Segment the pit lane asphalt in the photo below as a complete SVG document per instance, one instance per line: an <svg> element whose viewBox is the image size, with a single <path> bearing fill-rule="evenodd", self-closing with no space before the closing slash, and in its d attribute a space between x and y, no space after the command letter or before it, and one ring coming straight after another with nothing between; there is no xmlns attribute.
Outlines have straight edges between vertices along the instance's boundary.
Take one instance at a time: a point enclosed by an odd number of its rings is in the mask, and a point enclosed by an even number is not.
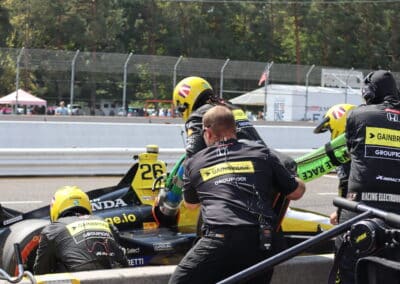
<svg viewBox="0 0 400 284"><path fill-rule="evenodd" d="M122 177L119 176L82 176L78 177L0 177L0 202L3 206L24 212L47 205L50 201L56 189L65 185L77 185L86 191L116 185ZM306 192L302 199L297 201L292 201L290 206L318 212L328 215L336 209L332 204L332 200L337 194L337 190L338 180L334 174L330 174L310 182L306 184L307 188Z"/></svg>

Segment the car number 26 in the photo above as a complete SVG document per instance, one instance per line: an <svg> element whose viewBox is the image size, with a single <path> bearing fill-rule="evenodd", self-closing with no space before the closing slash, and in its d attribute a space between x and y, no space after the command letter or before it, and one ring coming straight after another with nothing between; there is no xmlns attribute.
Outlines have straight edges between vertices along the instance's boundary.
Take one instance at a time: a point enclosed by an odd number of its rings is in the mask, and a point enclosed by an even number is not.
<svg viewBox="0 0 400 284"><path fill-rule="evenodd" d="M163 165L159 163L156 163L152 164L141 164L140 166L141 174L141 178L144 180L150 180L155 179L161 175L164 174Z"/></svg>

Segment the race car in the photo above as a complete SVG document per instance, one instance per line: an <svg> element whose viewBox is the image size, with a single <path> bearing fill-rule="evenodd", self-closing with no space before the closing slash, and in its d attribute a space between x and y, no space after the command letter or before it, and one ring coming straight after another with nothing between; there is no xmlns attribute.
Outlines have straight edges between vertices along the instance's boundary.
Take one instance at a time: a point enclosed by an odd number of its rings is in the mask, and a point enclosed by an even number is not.
<svg viewBox="0 0 400 284"><path fill-rule="evenodd" d="M154 205L159 192L165 185L163 177L168 176L166 163L158 159L158 145L148 145L145 152L133 157L136 161L122 178L117 185L93 190L87 192L92 204L93 213L102 217L110 223L115 225L119 231L119 242L126 250L130 266L159 265L166 265L177 264L184 255L192 246L198 237L198 210L187 210L182 201L177 218L168 223L160 222L154 212ZM4 207L0 207L0 266L6 271L14 275L18 273L17 263L14 253L14 243L19 243L25 270L32 270L41 231L50 221L49 212L49 205L24 213ZM327 216L313 212L290 208L286 213L282 226L285 238L290 247L332 227ZM333 243L330 241L317 245L306 252L310 253L325 253L333 251Z"/></svg>

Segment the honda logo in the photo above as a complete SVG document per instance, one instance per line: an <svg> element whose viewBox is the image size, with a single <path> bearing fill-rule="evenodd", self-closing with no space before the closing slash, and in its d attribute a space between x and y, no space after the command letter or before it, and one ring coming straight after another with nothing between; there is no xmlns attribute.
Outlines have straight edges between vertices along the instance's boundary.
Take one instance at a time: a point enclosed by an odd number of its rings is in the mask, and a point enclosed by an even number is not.
<svg viewBox="0 0 400 284"><path fill-rule="evenodd" d="M387 119L392 122L399 122L399 118L398 114L392 113L387 113Z"/></svg>

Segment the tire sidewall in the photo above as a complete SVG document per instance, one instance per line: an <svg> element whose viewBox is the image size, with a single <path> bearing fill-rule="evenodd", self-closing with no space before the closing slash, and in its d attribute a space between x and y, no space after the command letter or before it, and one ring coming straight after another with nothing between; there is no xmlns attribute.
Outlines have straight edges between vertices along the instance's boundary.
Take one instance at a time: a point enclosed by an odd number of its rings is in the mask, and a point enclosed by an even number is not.
<svg viewBox="0 0 400 284"><path fill-rule="evenodd" d="M3 269L8 273L15 276L17 272L17 263L14 250L14 243L18 243L20 246L22 258L25 270L33 271L33 262L35 258L36 252L40 239L40 234L42 230L46 225L50 224L50 220L40 219L32 219L28 220L24 220L10 226L10 232L4 244L2 259Z"/></svg>

